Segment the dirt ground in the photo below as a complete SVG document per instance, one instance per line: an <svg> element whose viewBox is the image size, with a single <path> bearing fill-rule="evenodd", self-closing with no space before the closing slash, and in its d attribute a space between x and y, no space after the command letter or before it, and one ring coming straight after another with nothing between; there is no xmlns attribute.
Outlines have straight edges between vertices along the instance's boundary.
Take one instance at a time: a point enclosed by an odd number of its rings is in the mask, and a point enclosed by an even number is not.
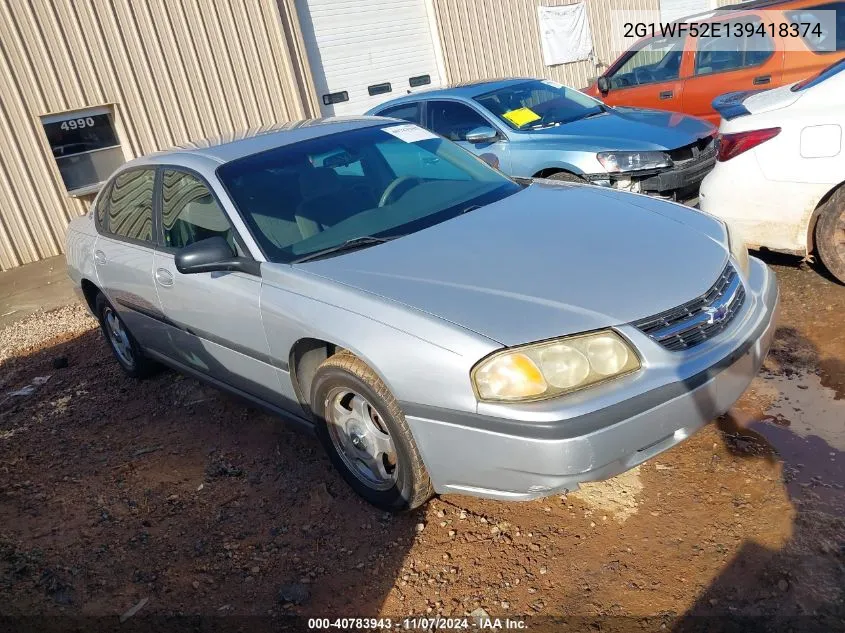
<svg viewBox="0 0 845 633"><path fill-rule="evenodd" d="M627 616L651 618L631 630L679 629L685 624L746 616L788 620L795 631L819 622L828 630L845 630L845 288L790 259L769 258L782 286L782 310L776 342L762 372L734 409L685 443L626 474L570 494L527 503L502 503L447 495L410 514L390 517L358 499L331 467L316 440L213 389L167 371L140 384L124 376L81 307L40 314L0 332L0 616L73 614L117 617L140 604L136 619L152 615L253 615L281 623L287 613L311 617L446 615L530 616L528 624L552 623L556 629L616 630ZM584 620L550 620L550 616L584 616Z"/></svg>

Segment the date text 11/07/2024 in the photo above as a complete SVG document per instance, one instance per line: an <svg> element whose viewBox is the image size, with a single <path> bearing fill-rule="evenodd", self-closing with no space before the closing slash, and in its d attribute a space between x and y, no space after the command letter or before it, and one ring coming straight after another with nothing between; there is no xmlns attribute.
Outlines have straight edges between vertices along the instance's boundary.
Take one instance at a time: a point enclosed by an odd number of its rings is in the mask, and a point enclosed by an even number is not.
<svg viewBox="0 0 845 633"><path fill-rule="evenodd" d="M392 630L425 631L468 630L472 629L491 630L527 630L527 625L524 620L513 618L502 618L492 617L485 614L477 617L451 618L431 617L411 617L399 619L383 618L309 618L308 623L308 630L329 630L334 629L345 630L349 629L358 630Z"/></svg>

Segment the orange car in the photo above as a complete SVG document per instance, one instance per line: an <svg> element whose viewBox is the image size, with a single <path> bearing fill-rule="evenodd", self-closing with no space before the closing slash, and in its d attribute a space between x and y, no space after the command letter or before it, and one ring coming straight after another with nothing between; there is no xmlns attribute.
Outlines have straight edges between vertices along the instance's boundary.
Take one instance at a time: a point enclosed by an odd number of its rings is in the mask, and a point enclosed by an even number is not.
<svg viewBox="0 0 845 633"><path fill-rule="evenodd" d="M845 0L762 0L723 8L719 13L696 21L727 23L727 29L732 22L760 22L763 26L751 38L730 38L730 47L712 37L652 37L641 40L617 59L585 92L611 105L625 105L676 111L701 117L718 125L719 116L710 105L714 98L727 92L762 89L788 84L805 78L845 56ZM835 51L827 44L826 52L816 52L820 45L809 38L793 38L788 42L781 36L780 25L796 23L804 24L813 22L813 11L836 11ZM731 9L730 14L725 14L724 9Z"/></svg>

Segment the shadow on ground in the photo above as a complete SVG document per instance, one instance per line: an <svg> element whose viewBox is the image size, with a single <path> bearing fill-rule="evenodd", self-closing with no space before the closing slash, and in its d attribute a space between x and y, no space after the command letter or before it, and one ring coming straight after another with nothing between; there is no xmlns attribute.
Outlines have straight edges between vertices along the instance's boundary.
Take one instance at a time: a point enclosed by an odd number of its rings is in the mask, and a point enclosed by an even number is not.
<svg viewBox="0 0 845 633"><path fill-rule="evenodd" d="M799 436L784 418L773 419L759 411L747 416L733 411L717 421L725 446L732 454L746 460L783 461L782 482L795 511L791 537L781 549L775 550L746 541L728 565L696 601L675 627L677 632L706 631L845 631L845 597L841 583L845 573L845 496L841 492L845 483L845 453L817 435ZM789 377L816 372L820 367L842 362L835 359L821 360L819 350L795 328L778 328L770 358L774 373Z"/></svg>
<svg viewBox="0 0 845 633"><path fill-rule="evenodd" d="M359 499L338 476L315 438L289 429L282 421L199 383L168 371L140 383L124 376L108 352L97 329L0 366L0 600L3 616L122 614L146 600L136 616L189 614L268 617L376 614L390 591L415 537L416 514L385 515ZM29 395L9 395L23 384L33 389Z"/></svg>

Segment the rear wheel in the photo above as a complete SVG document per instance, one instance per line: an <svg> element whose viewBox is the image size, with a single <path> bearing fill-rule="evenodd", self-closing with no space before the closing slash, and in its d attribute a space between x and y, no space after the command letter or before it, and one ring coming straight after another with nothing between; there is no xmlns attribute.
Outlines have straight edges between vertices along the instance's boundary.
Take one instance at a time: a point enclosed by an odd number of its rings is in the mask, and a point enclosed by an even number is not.
<svg viewBox="0 0 845 633"><path fill-rule="evenodd" d="M144 378L154 373L159 368L158 364L144 356L135 339L129 331L115 309L101 292L96 298L95 307L102 331L116 359L125 373L135 378Z"/></svg>
<svg viewBox="0 0 845 633"><path fill-rule="evenodd" d="M370 503L384 510L395 511L413 509L425 503L433 494L432 484L400 407L386 386L370 367L352 353L342 352L325 360L318 369L312 382L311 401L318 435L335 466L353 489Z"/></svg>
<svg viewBox="0 0 845 633"><path fill-rule="evenodd" d="M824 204L816 226L816 245L822 262L825 266L840 282L845 283L845 186L838 189Z"/></svg>

